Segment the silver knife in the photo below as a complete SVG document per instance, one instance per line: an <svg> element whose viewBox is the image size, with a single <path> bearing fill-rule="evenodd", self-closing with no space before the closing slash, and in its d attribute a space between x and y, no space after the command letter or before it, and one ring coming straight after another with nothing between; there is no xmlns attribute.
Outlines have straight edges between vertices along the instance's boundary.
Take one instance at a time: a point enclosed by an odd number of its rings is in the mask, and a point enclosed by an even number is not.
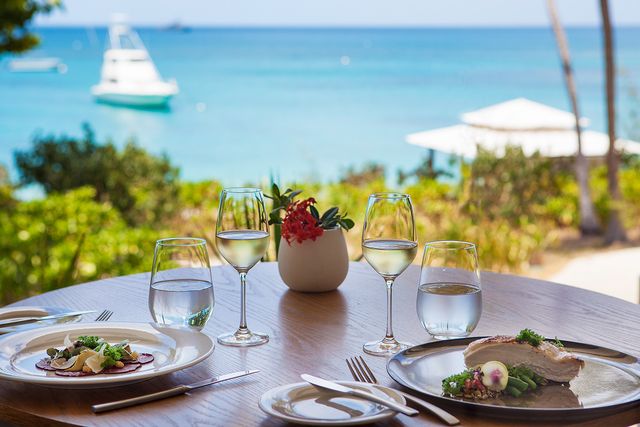
<svg viewBox="0 0 640 427"><path fill-rule="evenodd" d="M13 326L41 321L81 315L91 313L95 313L95 310L88 311L81 311L62 313L39 317L24 317L9 319L4 320L0 321L0 328L8 327Z"/></svg>
<svg viewBox="0 0 640 427"><path fill-rule="evenodd" d="M237 378L260 372L259 370L249 370L245 371L240 371L211 378L188 385L180 385L171 389L127 399L100 404L92 405L91 408L94 413L98 413L132 406L183 394L198 388Z"/></svg>
<svg viewBox="0 0 640 427"><path fill-rule="evenodd" d="M306 374L302 374L301 378L307 382L319 388L331 390L378 403L391 409L402 413L409 416L414 416L419 414L419 411L402 404L396 402L361 390L349 387L330 381Z"/></svg>

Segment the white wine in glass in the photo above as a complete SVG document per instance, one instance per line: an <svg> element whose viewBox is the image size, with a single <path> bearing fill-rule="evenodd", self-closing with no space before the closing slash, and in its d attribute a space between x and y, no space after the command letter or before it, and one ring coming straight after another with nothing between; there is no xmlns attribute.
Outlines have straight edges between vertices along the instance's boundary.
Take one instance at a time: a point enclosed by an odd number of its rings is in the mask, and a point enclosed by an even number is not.
<svg viewBox="0 0 640 427"><path fill-rule="evenodd" d="M373 268L385 281L387 293L387 325L385 337L381 340L367 343L362 347L366 353L378 356L389 356L409 347L410 344L397 341L393 334L392 321L392 290L395 279L410 265L415 257L417 249L413 211L410 198L407 194L391 193L375 193L369 197L362 238L362 244L363 256Z"/></svg>
<svg viewBox="0 0 640 427"><path fill-rule="evenodd" d="M216 228L216 245L219 252L238 272L240 276L241 292L241 312L240 325L236 331L218 336L217 341L223 345L240 346L253 346L266 343L269 339L267 334L249 331L246 319L246 280L248 271L257 264L267 251L269 239L269 227L261 190L254 188L228 188L223 190L221 197Z"/></svg>
<svg viewBox="0 0 640 427"><path fill-rule="evenodd" d="M396 277L403 272L414 259L417 252L417 242L407 240L385 239L369 239L362 243L363 254L365 258L378 274L384 277Z"/></svg>
<svg viewBox="0 0 640 427"><path fill-rule="evenodd" d="M249 230L232 230L228 231L223 231L217 234L217 247L222 256L237 270L242 270L249 271L264 255L268 247L269 239L269 234L263 231Z"/></svg>

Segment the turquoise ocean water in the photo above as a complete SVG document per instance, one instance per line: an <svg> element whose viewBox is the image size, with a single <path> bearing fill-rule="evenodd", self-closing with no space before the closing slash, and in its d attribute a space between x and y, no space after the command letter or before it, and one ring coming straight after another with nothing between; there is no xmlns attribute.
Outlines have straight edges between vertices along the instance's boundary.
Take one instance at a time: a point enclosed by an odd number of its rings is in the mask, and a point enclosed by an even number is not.
<svg viewBox="0 0 640 427"><path fill-rule="evenodd" d="M180 91L168 111L147 111L96 104L90 96L90 86L98 82L106 29L39 29L43 42L39 53L60 57L68 66L67 74L16 74L0 68L0 162L13 169L13 150L27 148L34 132L80 134L81 122L90 122L101 140L109 136L119 145L134 136L141 145L156 153L166 152L181 169L185 180L216 178L228 186L264 180L272 173L284 179L335 179L345 167L373 161L385 164L393 177L398 168L409 169L417 165L425 150L404 143L405 134L457 123L458 114L522 95L567 110L569 106L564 89L553 35L550 29L195 29L189 32L169 32L156 29L137 29L164 78L176 78ZM592 120L592 129L604 129L602 53L599 31L595 28L569 29L571 51L575 65L583 114ZM624 95L627 80L640 86L640 28L620 28L616 32L618 66L625 75L621 80L620 119L624 122L630 106Z"/></svg>

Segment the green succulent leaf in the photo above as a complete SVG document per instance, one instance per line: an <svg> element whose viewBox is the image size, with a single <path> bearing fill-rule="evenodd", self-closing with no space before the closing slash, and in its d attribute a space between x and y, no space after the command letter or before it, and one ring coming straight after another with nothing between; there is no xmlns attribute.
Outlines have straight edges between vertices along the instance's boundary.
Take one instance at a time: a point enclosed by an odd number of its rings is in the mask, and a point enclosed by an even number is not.
<svg viewBox="0 0 640 427"><path fill-rule="evenodd" d="M311 205L309 208L311 213L316 220L320 220L320 217L319 212L315 206Z"/></svg>
<svg viewBox="0 0 640 427"><path fill-rule="evenodd" d="M342 228L348 231L349 230L355 226L355 222L349 218L343 217L339 222Z"/></svg>
<svg viewBox="0 0 640 427"><path fill-rule="evenodd" d="M338 213L339 209L336 207L332 207L325 212L320 219L322 221L333 217Z"/></svg>

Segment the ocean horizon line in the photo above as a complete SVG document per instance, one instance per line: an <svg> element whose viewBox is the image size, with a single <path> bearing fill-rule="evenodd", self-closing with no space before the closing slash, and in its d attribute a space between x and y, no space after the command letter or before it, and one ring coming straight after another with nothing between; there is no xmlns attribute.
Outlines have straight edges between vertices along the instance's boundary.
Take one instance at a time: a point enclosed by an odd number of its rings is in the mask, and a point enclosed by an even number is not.
<svg viewBox="0 0 640 427"><path fill-rule="evenodd" d="M485 30L522 30L551 29L551 24L547 25L475 25L471 26L461 25L408 25L404 26L382 25L378 26L370 25L310 25L306 26L296 25L262 25L258 24L252 25L240 25L226 24L222 25L208 24L191 24L179 22L171 22L164 24L138 24L130 22L131 26L140 29L155 29L173 31L178 31L182 29L211 30L292 30L296 31L333 30L388 30L392 31L431 30L468 30L472 31ZM84 29L88 28L101 29L108 29L109 23L83 24L77 24L36 25L31 28L38 30L59 29ZM598 25L565 25L566 30L590 30L602 28ZM622 24L614 26L614 30L623 29L640 29L640 24ZM178 28L172 29L177 24Z"/></svg>

